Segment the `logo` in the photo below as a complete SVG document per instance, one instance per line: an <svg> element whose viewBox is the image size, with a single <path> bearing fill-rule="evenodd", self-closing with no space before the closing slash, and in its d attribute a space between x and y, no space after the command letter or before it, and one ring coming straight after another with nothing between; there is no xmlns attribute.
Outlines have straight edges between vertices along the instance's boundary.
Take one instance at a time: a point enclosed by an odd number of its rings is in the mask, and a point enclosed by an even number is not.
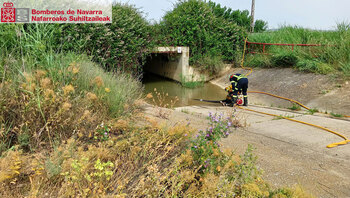
<svg viewBox="0 0 350 198"><path fill-rule="evenodd" d="M3 5L4 8L1 8L1 22L10 23L17 21L15 19L16 9L12 7L14 6L12 2L5 2Z"/></svg>
<svg viewBox="0 0 350 198"><path fill-rule="evenodd" d="M29 22L29 17L30 9L28 8L14 8L14 4L11 2L5 2L3 5L4 8L1 8L1 22L9 23L20 22Z"/></svg>

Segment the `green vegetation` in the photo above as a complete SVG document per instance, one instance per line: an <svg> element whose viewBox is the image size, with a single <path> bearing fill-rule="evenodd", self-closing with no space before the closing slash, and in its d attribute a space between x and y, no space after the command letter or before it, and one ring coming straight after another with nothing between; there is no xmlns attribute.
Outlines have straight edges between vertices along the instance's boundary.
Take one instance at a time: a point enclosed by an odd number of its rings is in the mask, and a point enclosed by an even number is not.
<svg viewBox="0 0 350 198"><path fill-rule="evenodd" d="M217 3L210 1L208 3L211 8L213 13L218 17L221 17L228 21L233 22L242 27L247 31L249 32L250 30L251 17L249 11L247 10L239 11L241 10L232 10L231 8L223 7L218 3ZM267 28L267 22L262 20L256 20L255 23L254 32L262 32L266 30Z"/></svg>
<svg viewBox="0 0 350 198"><path fill-rule="evenodd" d="M180 84L184 87L193 89L194 88L200 87L204 86L204 82L205 83L203 78L199 81L195 81L192 75L192 79L190 76L190 80L188 76L187 77L182 75L181 73L180 78Z"/></svg>
<svg viewBox="0 0 350 198"><path fill-rule="evenodd" d="M176 4L174 9L166 14L160 24L156 25L157 31L156 31L159 36L157 40L159 45L182 46L190 46L190 64L197 66L204 69L208 69L214 71L212 64L206 65L208 59L212 59L222 61L234 61L237 53L241 54L241 46L243 46L244 38L246 34L242 27L233 22L222 17L216 16L209 4L201 0L190 0L186 1L180 1Z"/></svg>
<svg viewBox="0 0 350 198"><path fill-rule="evenodd" d="M179 125L170 128L158 126L154 120L148 119L148 125L144 127L137 127L124 119L108 120L97 127L92 127L86 130L76 130L78 133L71 133L69 139L49 150L41 149L31 155L17 148L4 152L0 160L0 182L1 196L8 197L31 196L35 197L50 196L74 196L78 194L85 197L106 196L125 197L135 195L141 196L164 197L182 196L187 197L215 196L220 195L229 197L236 196L253 196L267 197L271 195L289 197L311 197L298 188L294 189L283 188L274 190L262 180L260 171L256 166L256 157L252 152L250 145L244 155L240 156L236 155L229 150L222 150L217 141L231 133L233 127L238 127L232 117L227 119L219 115L210 115L209 129L192 138L195 131L185 126ZM146 121L145 117L133 117L133 120ZM38 145L45 147L44 141ZM86 117L85 121L94 119Z"/></svg>
<svg viewBox="0 0 350 198"><path fill-rule="evenodd" d="M263 67L276 66L278 67L293 66L302 71L306 71L324 74L335 72L340 72L346 76L350 76L350 58L349 54L350 44L350 25L342 22L335 31L319 31L306 29L299 27L283 27L277 31L251 34L248 40L252 42L273 43L302 44L321 44L325 46L303 47L295 46L293 52L290 46L266 46L266 53L272 54L264 56L267 58L262 58L263 55L248 55L246 63L248 66ZM262 47L255 46L254 51L262 51Z"/></svg>
<svg viewBox="0 0 350 198"><path fill-rule="evenodd" d="M50 63L41 62L36 66L29 60L25 59L21 60L12 59L8 57L2 59L1 68L7 68L1 79L1 86L0 103L1 105L0 120L2 124L2 129L6 129L9 133L0 137L2 143L7 145L1 152L6 150L17 144L21 144L21 148L27 147L31 150L38 147L38 144L42 141L49 140L50 144L57 140L61 141L72 135L69 134L76 130L85 131L100 124L105 119L111 117L113 118L132 113L134 108L125 106L125 104L131 104L136 100L142 97L141 86L139 82L122 73L116 75L105 73L101 68L94 64L85 56L78 56L71 54L60 54L53 57ZM88 118L92 120L84 120Z"/></svg>
<svg viewBox="0 0 350 198"><path fill-rule="evenodd" d="M244 39L247 35L247 31L249 31L251 18L248 11L232 10L231 8L223 7L219 4L211 1L197 0L180 0L175 5L173 10L167 12L159 24L154 25L154 36L158 45L173 46L190 46L190 64L197 67L201 70L214 74L220 71L224 62L230 63L239 61L244 43ZM266 30L267 26L267 22L257 19L255 28L256 32L262 32Z"/></svg>
<svg viewBox="0 0 350 198"><path fill-rule="evenodd" d="M147 22L141 16L140 12L132 6L116 4L113 8L114 23L106 25L91 24L67 25L45 24L0 24L0 197L125 197L137 195L143 197L208 197L221 196L260 197L279 196L292 197L307 194L298 190L283 188L276 191L261 179L261 174L256 165L256 159L250 146L244 155L239 156L228 150L222 150L218 141L240 126L234 115L224 119L222 115L210 115L209 128L204 132L197 133L187 125L161 126L153 119L145 116L140 110L143 103L141 100L142 92L141 84L132 72L139 72L144 58L152 46ZM225 57L234 55L234 51L211 51L209 46L205 46L206 51L199 51L205 55L219 55ZM217 39L233 27L240 30L239 26L214 17L215 21L229 26L219 26L222 30ZM162 102L167 95L155 91L155 96L146 96ZM240 42L239 35L232 35L231 41ZM173 103L158 103L165 107L172 107ZM160 111L161 116L168 117L168 113ZM227 46L230 40L226 40L221 47ZM200 36L211 36L207 33Z"/></svg>
<svg viewBox="0 0 350 198"><path fill-rule="evenodd" d="M207 55L202 56L197 62L195 66L199 67L200 70L211 75L217 74L217 73L221 71L224 67L225 66L221 56L216 56L212 57Z"/></svg>
<svg viewBox="0 0 350 198"><path fill-rule="evenodd" d="M181 85L184 87L193 89L198 87L202 87L204 84L204 82L202 81L181 81Z"/></svg>
<svg viewBox="0 0 350 198"><path fill-rule="evenodd" d="M344 115L331 112L330 114L334 117L340 118L345 116Z"/></svg>
<svg viewBox="0 0 350 198"><path fill-rule="evenodd" d="M288 108L289 109L294 111L298 111L301 110L301 107L298 105L294 103L293 102L293 106Z"/></svg>
<svg viewBox="0 0 350 198"><path fill-rule="evenodd" d="M148 21L143 18L141 12L132 5L117 3L113 7L112 11L113 17L113 23L108 25L96 24L67 24L63 26L61 42L62 41L64 50L69 50L87 53L92 56L93 60L101 64L108 70L120 70L138 72L142 71L141 67L144 63L146 57L150 52L153 47L151 35L151 27Z"/></svg>
<svg viewBox="0 0 350 198"><path fill-rule="evenodd" d="M151 37L152 28L146 20L142 16L141 12L133 6L125 4L116 3L113 7L113 23L105 25L99 24L0 24L0 46L2 49L0 54L11 54L14 56L22 56L35 57L36 60L43 61L45 58L47 62L57 53L70 51L79 54L86 54L92 57L92 60L103 66L106 70L119 71L121 70L136 73L138 75L141 71L146 57L154 46Z"/></svg>
<svg viewBox="0 0 350 198"><path fill-rule="evenodd" d="M316 108L311 108L313 109L309 109L308 111L312 116L315 112L316 113L320 111Z"/></svg>
<svg viewBox="0 0 350 198"><path fill-rule="evenodd" d="M278 120L288 118L294 118L294 116L292 115L280 115L272 119L274 120Z"/></svg>

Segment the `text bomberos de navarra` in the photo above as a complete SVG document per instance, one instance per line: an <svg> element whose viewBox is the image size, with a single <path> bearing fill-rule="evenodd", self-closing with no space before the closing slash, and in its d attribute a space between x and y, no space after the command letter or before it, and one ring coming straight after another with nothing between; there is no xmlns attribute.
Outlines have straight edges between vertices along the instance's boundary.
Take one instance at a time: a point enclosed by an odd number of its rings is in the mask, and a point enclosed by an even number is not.
<svg viewBox="0 0 350 198"><path fill-rule="evenodd" d="M76 11L72 10L65 11L61 10L38 10L32 9L32 13L31 11L32 17L32 21L41 22L67 22L65 21L74 22L100 22L111 21L110 17L108 16L84 16L87 15L102 15L103 12L100 10L87 10L77 9ZM85 15L83 16L68 16L70 17L64 16L60 16L63 15ZM34 16L36 15L53 15L51 16ZM54 16L56 15L61 15L59 16Z"/></svg>

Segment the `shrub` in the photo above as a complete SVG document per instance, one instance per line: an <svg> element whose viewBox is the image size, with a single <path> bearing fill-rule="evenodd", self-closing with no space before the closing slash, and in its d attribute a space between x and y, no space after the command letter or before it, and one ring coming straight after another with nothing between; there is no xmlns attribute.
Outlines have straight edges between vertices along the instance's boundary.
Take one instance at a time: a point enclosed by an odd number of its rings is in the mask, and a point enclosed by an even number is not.
<svg viewBox="0 0 350 198"><path fill-rule="evenodd" d="M350 77L350 62L348 63L342 63L340 68L342 72L343 72L345 76Z"/></svg>
<svg viewBox="0 0 350 198"><path fill-rule="evenodd" d="M345 22L337 24L337 30L331 31L322 31L312 30L296 26L282 26L279 30L254 34L250 34L248 40L251 42L274 43L301 44L320 44L326 46L311 46L309 47L295 46L293 53L290 46L266 46L266 52L275 55L270 58L271 62L280 62L283 64L294 65L291 63L295 63L295 57L291 58L291 53L298 58L297 68L304 71L308 71L323 74L333 73L339 71L346 76L348 76L348 64L350 61L349 51L350 47L350 24ZM255 51L259 51L259 46L253 46ZM274 64L274 66L280 66L280 64ZM281 55L282 54L288 54L286 55Z"/></svg>
<svg viewBox="0 0 350 198"><path fill-rule="evenodd" d="M60 51L60 45L59 41L61 29L59 24L0 24L0 35L1 39L4 39L4 42L0 42L2 45L2 51L0 55L6 55L10 54L13 56L26 56L31 57L37 61L49 61L53 54Z"/></svg>
<svg viewBox="0 0 350 198"><path fill-rule="evenodd" d="M190 46L190 63L195 64L205 57L215 57L222 56L223 60L228 61L233 61L237 52L243 44L243 38L246 33L237 25L233 22L224 19L224 18L215 16L215 15L210 7L205 1L199 0L190 0L186 1L181 1L176 4L174 9L166 14L163 19L157 27L162 36L158 39L158 43L163 45L186 46Z"/></svg>
<svg viewBox="0 0 350 198"><path fill-rule="evenodd" d="M269 57L265 55L260 55L256 54L258 55L251 55L247 56L247 61L246 59L245 64L246 66L255 67L270 67L272 66L271 61Z"/></svg>
<svg viewBox="0 0 350 198"><path fill-rule="evenodd" d="M139 73L141 70L146 57L152 48L153 47L150 34L151 32L151 28L148 22L143 17L141 11L131 5L119 3L115 3L112 8L113 20L112 24L68 24L63 27L63 36L60 40L64 43L63 48L66 50L71 50L79 52L86 52L93 57L93 60L98 62L104 66L107 70L116 70L133 71Z"/></svg>
<svg viewBox="0 0 350 198"><path fill-rule="evenodd" d="M204 72L206 72L210 74L211 75L218 73L224 67L224 63L221 56L217 56L213 57L207 55L203 55L198 61L195 66L199 68Z"/></svg>
<svg viewBox="0 0 350 198"><path fill-rule="evenodd" d="M291 51L283 51L279 53L272 56L271 61L274 66L281 67L287 67L296 65L298 59L295 53Z"/></svg>
<svg viewBox="0 0 350 198"><path fill-rule="evenodd" d="M302 71L306 71L318 73L323 74L328 74L334 71L334 68L328 64L315 60L310 60L304 59L306 60L300 60L296 65L297 68Z"/></svg>
<svg viewBox="0 0 350 198"><path fill-rule="evenodd" d="M89 61L87 57L68 54L56 55L53 59L53 64L48 65L41 62L40 66L31 65L31 62L26 59L20 61L12 60L11 69L6 69L6 75L1 76L0 103L0 116L1 130L5 131L0 136L0 140L5 144L1 146L1 151L8 149L17 144L23 149L27 151L43 146L53 147L54 142L64 140L70 137L79 130L79 135L87 135L92 128L96 128L105 118L116 118L122 116L126 116L130 113L134 112L135 108L134 101L140 98L142 94L140 82L136 81L129 75L119 73L116 75L106 73L96 65ZM1 69L11 61L6 59L4 63L0 65Z"/></svg>
<svg viewBox="0 0 350 198"><path fill-rule="evenodd" d="M0 55L11 53L16 51L15 47L18 46L16 30L17 30L17 25L13 24L0 23L0 49L1 47Z"/></svg>
<svg viewBox="0 0 350 198"><path fill-rule="evenodd" d="M268 23L266 21L260 20L256 20L255 23L254 32L262 32L266 31L268 27Z"/></svg>
<svg viewBox="0 0 350 198"><path fill-rule="evenodd" d="M242 27L247 31L250 31L251 26L250 25L251 21L251 17L248 10L242 10L244 11L236 10L232 10L231 8L223 7L218 3L217 3L210 1L208 3L212 10L215 15L215 16L224 18L226 20L233 22ZM267 28L267 22L266 22L262 20L256 20L255 23L255 32L261 32L266 30Z"/></svg>

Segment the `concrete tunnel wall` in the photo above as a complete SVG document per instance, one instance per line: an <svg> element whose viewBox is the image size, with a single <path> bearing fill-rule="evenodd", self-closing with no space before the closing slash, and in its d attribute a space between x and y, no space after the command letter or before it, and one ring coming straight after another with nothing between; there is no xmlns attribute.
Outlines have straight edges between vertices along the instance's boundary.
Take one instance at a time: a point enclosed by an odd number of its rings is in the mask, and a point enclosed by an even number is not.
<svg viewBox="0 0 350 198"><path fill-rule="evenodd" d="M189 47L159 47L154 51L152 52L152 56L148 58L144 68L145 71L155 74L177 81L181 82L181 77L188 81L204 81L208 78L204 75L202 75L193 68L194 67L189 66Z"/></svg>

